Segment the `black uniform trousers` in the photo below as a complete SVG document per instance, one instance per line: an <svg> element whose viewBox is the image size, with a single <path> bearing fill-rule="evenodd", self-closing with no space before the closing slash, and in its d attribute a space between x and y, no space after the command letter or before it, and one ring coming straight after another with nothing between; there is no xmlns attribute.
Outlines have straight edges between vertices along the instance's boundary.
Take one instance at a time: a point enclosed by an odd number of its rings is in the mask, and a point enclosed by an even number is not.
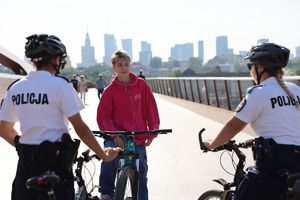
<svg viewBox="0 0 300 200"><path fill-rule="evenodd" d="M40 145L25 145L21 144L17 145L17 150L19 158L18 163L16 175L14 181L13 180L11 199L14 200L48 200L47 191L43 190L29 189L26 188L25 184L28 179L35 176L39 176L49 170L54 171L56 175L60 176L60 182L55 185L54 190L57 200L74 200L74 180L72 171L67 171L60 168L59 159L60 161L58 154L59 150L54 144L49 142L49 144L42 148L40 148Z"/></svg>
<svg viewBox="0 0 300 200"><path fill-rule="evenodd" d="M273 154L272 159L266 160L260 160L256 161L255 166L249 170L236 189L235 196L234 200L284 200L285 198L288 186L287 183L287 176L293 173L300 173L300 147L292 145L275 145Z"/></svg>

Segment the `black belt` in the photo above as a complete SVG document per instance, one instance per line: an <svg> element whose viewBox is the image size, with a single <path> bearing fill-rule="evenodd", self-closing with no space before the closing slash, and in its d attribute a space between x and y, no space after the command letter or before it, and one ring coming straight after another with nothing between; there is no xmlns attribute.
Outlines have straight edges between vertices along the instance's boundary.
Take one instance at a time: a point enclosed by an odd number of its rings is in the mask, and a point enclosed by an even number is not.
<svg viewBox="0 0 300 200"><path fill-rule="evenodd" d="M300 146L296 145L281 144L275 143L274 144L275 150L279 151L283 151L292 152L300 153Z"/></svg>

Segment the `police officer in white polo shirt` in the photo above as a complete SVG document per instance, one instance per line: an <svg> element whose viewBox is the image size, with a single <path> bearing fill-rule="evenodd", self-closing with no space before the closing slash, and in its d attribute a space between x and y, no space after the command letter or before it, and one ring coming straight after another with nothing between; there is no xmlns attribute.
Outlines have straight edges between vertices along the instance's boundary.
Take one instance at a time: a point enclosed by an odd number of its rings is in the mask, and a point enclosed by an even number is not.
<svg viewBox="0 0 300 200"><path fill-rule="evenodd" d="M256 162L254 167L245 176L237 188L235 196L235 200L259 200L263 199L274 200L285 199L284 197L287 189L286 172L291 173L300 172L300 111L299 107L300 97L300 88L295 84L283 81L283 68L287 65L290 51L285 47L272 43L264 43L264 44L253 47L245 58L250 60L248 67L256 85L248 89L247 94L235 111L234 115L226 124L215 139L213 141L207 140L204 145L209 149L214 149L230 140L249 123L259 138L255 138L255 145L253 151Z"/></svg>
<svg viewBox="0 0 300 200"><path fill-rule="evenodd" d="M79 111L85 108L69 80L56 76L64 67L67 54L64 44L56 36L44 34L39 35L32 35L26 38L25 53L35 66L37 71L29 73L27 77L21 79L9 86L6 96L3 101L0 114L0 136L4 138L7 142L16 147L19 156L19 160L15 179L13 183L12 194L12 200L33 200L48 199L45 191L30 190L25 187L25 183L28 178L39 175L49 170L55 171L56 174L60 176L60 181L54 188L57 199L74 199L74 182L71 165L79 145L78 141L74 142L69 136L68 131L68 121L71 122L80 139L101 158L105 161L111 161L117 156L119 149L102 149L88 127L81 118ZM21 133L19 136L13 125L18 121L20 122L20 127Z"/></svg>

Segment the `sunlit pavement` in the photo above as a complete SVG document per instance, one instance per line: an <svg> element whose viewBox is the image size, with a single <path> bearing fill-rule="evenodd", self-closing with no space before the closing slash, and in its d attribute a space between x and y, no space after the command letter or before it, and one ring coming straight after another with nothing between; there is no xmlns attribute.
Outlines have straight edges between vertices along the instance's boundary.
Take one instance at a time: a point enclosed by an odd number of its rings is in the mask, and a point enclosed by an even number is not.
<svg viewBox="0 0 300 200"><path fill-rule="evenodd" d="M197 199L201 193L208 189L215 189L222 188L216 183L212 182L212 179L222 177L229 181L233 178L226 174L222 169L219 163L219 153L209 153L205 154L200 151L198 140L198 132L203 126L207 130L204 134L204 138L213 138L222 126L221 122L231 115L231 112L225 110L212 108L183 100L178 100L174 98L159 95L155 95L158 105L160 114L161 122L160 128L165 129L170 128L174 131L166 135L161 135L156 138L148 149L148 159L149 169L148 178L149 200L182 200ZM11 186L15 173L17 161L17 155L15 149L9 145L2 139L0 139L0 156L2 163L0 172L1 184L0 200L10 199ZM99 101L95 89L90 89L87 94L86 107L81 113L84 120L92 130L97 130L96 115L98 103ZM224 155L223 161L226 168L231 172L234 172L228 155ZM96 170L93 183L98 184L99 169L100 163L96 161ZM242 141L252 136L246 134L240 134L237 140ZM252 156L249 149L245 152L249 159L248 165L252 162ZM70 130L73 137L77 137L72 128ZM87 149L82 144L80 151ZM213 117L211 113L215 114L215 120L212 120ZM206 112L210 116L205 118ZM102 139L98 139L101 144L102 146ZM93 171L93 167L89 166ZM93 194L97 194L96 190Z"/></svg>

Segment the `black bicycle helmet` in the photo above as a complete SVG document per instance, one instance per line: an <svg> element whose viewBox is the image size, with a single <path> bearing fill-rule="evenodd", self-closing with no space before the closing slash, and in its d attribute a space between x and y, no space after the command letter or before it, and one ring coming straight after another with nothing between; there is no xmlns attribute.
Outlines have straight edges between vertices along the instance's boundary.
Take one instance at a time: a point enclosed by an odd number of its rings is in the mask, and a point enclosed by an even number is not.
<svg viewBox="0 0 300 200"><path fill-rule="evenodd" d="M263 66L265 69L276 68L282 68L286 67L287 64L289 59L290 50L282 46L272 43L263 43L263 44L252 47L245 58L250 60L250 62Z"/></svg>
<svg viewBox="0 0 300 200"><path fill-rule="evenodd" d="M25 49L25 56L36 62L43 60L52 58L54 56L60 55L65 58L67 54L65 45L63 44L59 38L53 35L43 34L35 34L25 38L29 41L26 42Z"/></svg>

